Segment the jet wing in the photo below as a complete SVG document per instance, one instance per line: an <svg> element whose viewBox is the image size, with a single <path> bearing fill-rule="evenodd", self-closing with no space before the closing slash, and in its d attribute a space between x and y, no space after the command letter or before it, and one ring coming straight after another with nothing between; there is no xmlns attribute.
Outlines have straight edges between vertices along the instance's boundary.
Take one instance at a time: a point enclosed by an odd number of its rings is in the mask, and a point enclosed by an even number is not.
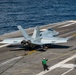
<svg viewBox="0 0 76 75"><path fill-rule="evenodd" d="M73 37L74 36L70 36L65 38L57 37L53 37L49 38L51 37L43 38L42 37L41 43L46 44L53 44L62 43L66 43L69 39Z"/></svg>
<svg viewBox="0 0 76 75"><path fill-rule="evenodd" d="M23 39L24 41L24 37L20 37L16 38L10 38L4 39L4 40L0 42L2 44L11 44L9 45L13 44L12 45L20 44Z"/></svg>

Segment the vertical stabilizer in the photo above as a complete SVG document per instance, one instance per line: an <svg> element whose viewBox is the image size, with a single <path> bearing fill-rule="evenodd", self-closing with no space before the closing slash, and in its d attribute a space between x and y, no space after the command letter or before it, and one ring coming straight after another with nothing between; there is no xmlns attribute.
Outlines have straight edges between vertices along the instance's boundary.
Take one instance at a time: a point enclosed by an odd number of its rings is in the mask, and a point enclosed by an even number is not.
<svg viewBox="0 0 76 75"><path fill-rule="evenodd" d="M38 39L36 38L40 37L40 30L38 26L36 26L36 28L34 30L32 37L34 39Z"/></svg>
<svg viewBox="0 0 76 75"><path fill-rule="evenodd" d="M27 41L30 37L24 29L20 26L18 26L18 28L22 33L22 34Z"/></svg>

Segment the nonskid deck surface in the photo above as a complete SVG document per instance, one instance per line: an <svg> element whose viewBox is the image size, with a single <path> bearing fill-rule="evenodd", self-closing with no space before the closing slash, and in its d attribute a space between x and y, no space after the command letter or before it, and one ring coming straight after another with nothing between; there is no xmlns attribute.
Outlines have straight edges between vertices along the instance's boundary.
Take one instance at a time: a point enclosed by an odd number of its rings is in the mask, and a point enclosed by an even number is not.
<svg viewBox="0 0 76 75"><path fill-rule="evenodd" d="M63 37L74 36L74 37L70 39L67 43L63 44L51 45L52 46L45 51L40 51L34 50L30 51L26 51L23 49L19 49L19 50L12 47L0 47L0 75L75 75L76 73L76 21L72 21L74 20L70 21L62 22L46 25L41 27L42 28L52 28L59 32L60 34L57 36ZM15 37L22 36L20 32L18 31L11 33L1 36L0 35L0 40L1 40L8 37ZM41 62L44 57L48 59L49 71L43 71L42 63ZM28 31L26 32L31 33L33 30L33 28L30 28L26 30ZM0 46L4 46L2 45L0 45Z"/></svg>

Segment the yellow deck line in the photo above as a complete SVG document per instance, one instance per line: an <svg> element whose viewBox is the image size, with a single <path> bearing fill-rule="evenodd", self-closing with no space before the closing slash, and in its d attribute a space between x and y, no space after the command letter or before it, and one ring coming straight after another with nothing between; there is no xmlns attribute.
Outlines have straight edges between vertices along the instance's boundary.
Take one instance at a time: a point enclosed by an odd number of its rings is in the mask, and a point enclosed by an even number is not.
<svg viewBox="0 0 76 75"><path fill-rule="evenodd" d="M31 50L33 51L29 51L28 54L31 54L38 51L34 50Z"/></svg>
<svg viewBox="0 0 76 75"><path fill-rule="evenodd" d="M76 36L76 34L73 34L73 36Z"/></svg>

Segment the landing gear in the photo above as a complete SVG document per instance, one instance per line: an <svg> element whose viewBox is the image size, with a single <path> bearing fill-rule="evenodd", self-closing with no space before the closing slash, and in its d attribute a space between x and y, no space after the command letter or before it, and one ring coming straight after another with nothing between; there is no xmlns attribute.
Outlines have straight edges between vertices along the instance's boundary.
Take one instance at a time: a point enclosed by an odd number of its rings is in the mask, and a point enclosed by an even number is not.
<svg viewBox="0 0 76 75"><path fill-rule="evenodd" d="M45 50L45 52L48 48L47 45L41 45L41 49Z"/></svg>

